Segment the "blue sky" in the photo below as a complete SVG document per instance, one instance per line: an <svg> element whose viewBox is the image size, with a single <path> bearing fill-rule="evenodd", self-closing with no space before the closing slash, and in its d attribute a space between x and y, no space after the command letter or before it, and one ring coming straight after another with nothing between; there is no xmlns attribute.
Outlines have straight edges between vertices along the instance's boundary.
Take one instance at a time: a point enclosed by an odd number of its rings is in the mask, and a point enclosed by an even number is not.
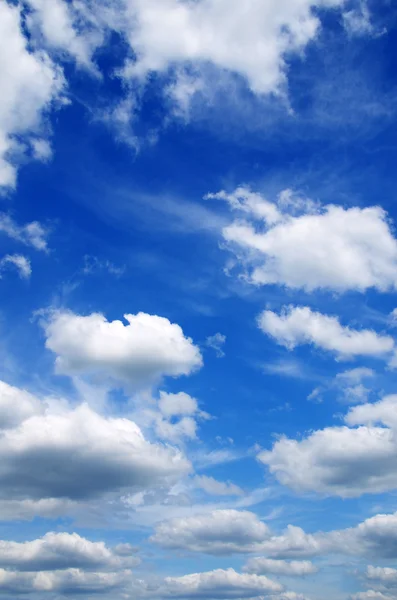
<svg viewBox="0 0 397 600"><path fill-rule="evenodd" d="M0 506L0 597L59 600L64 598L224 600L392 600L397 598L397 302L397 249L395 195L397 9L389 0L79 0L0 0Z"/></svg>

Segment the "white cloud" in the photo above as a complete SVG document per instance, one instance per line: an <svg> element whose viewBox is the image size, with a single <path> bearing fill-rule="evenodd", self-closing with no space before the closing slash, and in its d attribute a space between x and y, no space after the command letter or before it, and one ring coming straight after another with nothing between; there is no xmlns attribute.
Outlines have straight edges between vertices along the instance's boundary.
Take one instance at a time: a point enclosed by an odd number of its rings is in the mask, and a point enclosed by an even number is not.
<svg viewBox="0 0 397 600"><path fill-rule="evenodd" d="M226 341L226 336L220 333L217 333L212 336L207 337L206 341L206 345L216 351L215 352L217 357L220 358L224 357L225 355L223 348L224 345Z"/></svg>
<svg viewBox="0 0 397 600"><path fill-rule="evenodd" d="M263 574L269 573L278 575L293 576L304 576L316 573L318 569L314 564L309 561L292 561L288 562L283 560L275 560L262 557L249 559L243 569L245 571L250 573Z"/></svg>
<svg viewBox="0 0 397 600"><path fill-rule="evenodd" d="M30 260L24 256L19 254L9 255L9 254L0 259L0 279L1 277L1 272L5 269L10 265L14 266L17 270L21 279L29 279L32 272Z"/></svg>
<svg viewBox="0 0 397 600"><path fill-rule="evenodd" d="M282 586L277 582L271 580L264 576L237 573L234 569L230 568L226 570L220 569L203 573L196 573L179 577L167 577L164 581L164 590L167 596L175 598L228 599L252 598L282 591Z"/></svg>
<svg viewBox="0 0 397 600"><path fill-rule="evenodd" d="M54 64L46 53L40 50L30 51L21 27L20 8L7 2L0 2L0 54L5 58L1 61L0 70L0 87L2 91L0 101L0 186L14 187L16 182L17 164L17 154L26 151L15 136L24 136L25 141L29 142L29 136L38 133L43 126L43 119L53 105L55 101L60 100L64 89L64 80L62 70Z"/></svg>
<svg viewBox="0 0 397 600"><path fill-rule="evenodd" d="M375 580L380 582L388 587L393 587L397 586L397 570L393 568L387 567L376 567L369 565L367 568L366 575L367 579L371 580Z"/></svg>
<svg viewBox="0 0 397 600"><path fill-rule="evenodd" d="M124 556L119 556L117 548L108 548L104 542L92 542L76 534L49 532L44 537L32 541L22 542L6 541L0 540L0 567L9 569L10 568L27 572L60 570L74 568L78 568L86 570L92 570L103 569L104 571L130 568L139 564L139 558L132 556L132 550Z"/></svg>
<svg viewBox="0 0 397 600"><path fill-rule="evenodd" d="M125 585L131 578L131 571L126 571L105 573L99 572L85 572L79 569L71 569L60 571L30 573L28 572L24 573L0 569L0 591L4 593L13 594L38 593L42 594L46 593L54 593L70 595L79 594L92 594L110 592Z"/></svg>
<svg viewBox="0 0 397 600"><path fill-rule="evenodd" d="M126 325L121 321L109 321L101 314L95 313L88 316L80 316L70 312L53 312L43 324L46 336L46 347L58 355L56 359L56 368L58 373L69 374L101 374L139 387L149 386L159 382L163 376L171 376L175 377L189 374L202 366L202 358L199 350L189 337L185 337L181 327L165 318L140 312L136 315L125 314Z"/></svg>
<svg viewBox="0 0 397 600"><path fill-rule="evenodd" d="M197 400L185 393L181 392L174 394L161 391L160 393L159 406L160 411L165 417L184 416L191 416L197 413L199 409L198 408Z"/></svg>
<svg viewBox="0 0 397 600"><path fill-rule="evenodd" d="M11 238L28 246L30 246L38 250L47 251L47 239L48 232L46 228L42 226L39 222L35 221L22 226L17 224L9 215L2 213L4 214L0 214L0 231L7 235Z"/></svg>
<svg viewBox="0 0 397 600"><path fill-rule="evenodd" d="M351 595L351 600L394 600L390 596L386 595L381 592L374 590L368 590L364 592L359 592L355 594Z"/></svg>
<svg viewBox="0 0 397 600"><path fill-rule="evenodd" d="M45 163L49 161L52 157L52 150L51 145L48 140L41 138L33 138L31 141L33 155L35 159Z"/></svg>
<svg viewBox="0 0 397 600"><path fill-rule="evenodd" d="M197 476L193 479L196 487L204 490L207 494L217 496L240 496L244 494L243 490L238 486L230 482L222 482L217 480L212 477L207 476L203 475L204 476Z"/></svg>
<svg viewBox="0 0 397 600"><path fill-rule="evenodd" d="M394 347L394 340L389 336L382 336L371 330L357 330L342 326L337 317L325 315L313 311L308 307L296 307L291 306L283 308L281 315L267 309L258 316L258 325L263 332L273 338L280 344L291 350L298 345L307 344L312 344L322 349L335 353L337 358L344 359L356 356L368 356L381 357L391 352Z"/></svg>
<svg viewBox="0 0 397 600"><path fill-rule="evenodd" d="M257 285L278 284L293 288L302 288L308 291L322 288L339 292L350 290L364 291L369 288L377 288L380 292L397 288L397 243L384 210L379 207L347 208L335 205L319 206L308 199L299 197L289 190L282 192L275 203L244 187L239 187L231 195L223 191L209 196L227 200L233 211L240 213L240 218L223 228L223 238L248 270L248 280Z"/></svg>
<svg viewBox="0 0 397 600"><path fill-rule="evenodd" d="M43 407L39 399L26 391L10 385L0 380L0 430L6 429L17 426L23 421L30 417L43 411Z"/></svg>
<svg viewBox="0 0 397 600"><path fill-rule="evenodd" d="M337 374L329 383L318 387L313 390L308 397L308 400L313 400L317 402L322 402L324 394L328 392L335 392L339 401L349 405L367 402L372 390L364 385L363 382L369 379L374 379L376 374L373 370L365 367L357 367Z"/></svg>
<svg viewBox="0 0 397 600"><path fill-rule="evenodd" d="M260 549L260 543L270 535L267 525L260 521L256 515L250 512L228 509L226 510L216 510L211 513L184 518L176 518L162 523L157 526L151 540L164 548L181 549L218 555L224 555L236 553L253 552Z"/></svg>
<svg viewBox="0 0 397 600"><path fill-rule="evenodd" d="M257 458L275 475L279 482L299 492L315 492L326 495L337 495L343 497L354 497L366 493L379 493L397 489L397 417L397 395L386 397L377 403L360 405L351 408L345 417L345 421L350 427L332 427L315 431L301 441L290 439L283 437L276 442L271 451L262 451Z"/></svg>
<svg viewBox="0 0 397 600"><path fill-rule="evenodd" d="M133 421L121 418L106 418L94 413L86 404L73 409L60 409L31 417L14 428L4 431L0 439L0 479L1 495L7 500L13 498L17 500L55 498L82 499L96 497L109 492L120 490L139 490L173 483L190 469L190 463L175 449L147 442L139 428Z"/></svg>

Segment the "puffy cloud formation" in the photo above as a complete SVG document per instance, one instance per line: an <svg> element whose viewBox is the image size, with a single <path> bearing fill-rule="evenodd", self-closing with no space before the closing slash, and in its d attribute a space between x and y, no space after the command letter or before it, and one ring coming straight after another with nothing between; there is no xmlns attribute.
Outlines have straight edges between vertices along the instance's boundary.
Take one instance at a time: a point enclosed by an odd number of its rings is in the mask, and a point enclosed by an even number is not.
<svg viewBox="0 0 397 600"><path fill-rule="evenodd" d="M60 99L64 88L64 80L62 71L43 50L31 50L22 29L21 16L21 8L7 2L0 2L0 54L4 57L0 65L0 87L2 91L0 101L0 186L14 186L16 181L16 160L13 156L26 150L16 141L16 136L24 136L29 143L31 135L38 133L43 125L43 119L55 102Z"/></svg>
<svg viewBox="0 0 397 600"><path fill-rule="evenodd" d="M22 279L28 279L31 275L32 272L30 260L26 257L19 254L15 254L11 255L9 254L0 259L0 279L1 277L1 272L5 269L10 265L15 267L18 271L19 275Z"/></svg>
<svg viewBox="0 0 397 600"><path fill-rule="evenodd" d="M299 492L316 492L321 494L348 497L358 496L364 493L379 493L397 488L397 418L397 395L386 397L377 403L359 405L350 409L345 418L346 423L351 427L332 427L315 431L301 441L294 440L283 437L275 443L271 451L262 451L258 457L261 462L266 465L281 483L290 487Z"/></svg>
<svg viewBox="0 0 397 600"><path fill-rule="evenodd" d="M366 575L367 579L380 582L387 587L397 587L397 570L393 568L387 567L376 567L369 565L367 568Z"/></svg>
<svg viewBox="0 0 397 600"><path fill-rule="evenodd" d="M131 578L131 571L105 573L101 572L88 572L78 569L71 569L59 571L47 572L23 572L11 571L0 569L0 592L11 594L48 593L66 594L68 596L76 594L93 594L110 592L124 586Z"/></svg>
<svg viewBox="0 0 397 600"><path fill-rule="evenodd" d="M171 376L175 377L188 374L202 366L202 358L199 350L189 337L185 337L181 327L162 317L141 313L135 315L125 314L126 325L121 321L109 321L101 314L95 313L88 316L82 316L69 312L53 312L48 320L43 323L46 336L46 347L57 354L56 363L57 372L65 374L103 374L116 380L140 387L149 386L158 382L164 376Z"/></svg>
<svg viewBox="0 0 397 600"><path fill-rule="evenodd" d="M224 555L236 553L253 552L260 550L260 543L270 535L268 527L253 513L245 511L230 510L216 510L206 514L183 518L177 518L166 521L158 525L151 540L164 548L181 549L217 555Z"/></svg>
<svg viewBox="0 0 397 600"><path fill-rule="evenodd" d="M28 572L61 570L75 568L87 570L114 570L128 568L135 566L140 563L139 558L132 556L131 548L129 555L118 555L118 548L108 548L104 542L92 542L76 534L50 532L40 539L26 542L0 541L0 568L11 568Z"/></svg>
<svg viewBox="0 0 397 600"><path fill-rule="evenodd" d="M43 406L38 398L26 391L10 385L0 380L0 430L15 427L28 418L43 411Z"/></svg>
<svg viewBox="0 0 397 600"><path fill-rule="evenodd" d="M346 404L355 404L367 402L372 390L364 385L364 381L375 378L375 372L371 369L364 367L359 367L347 370L339 373L327 384L316 387L309 395L307 399L321 402L325 393L330 392L336 392L338 400Z"/></svg>
<svg viewBox="0 0 397 600"><path fill-rule="evenodd" d="M36 221L23 225L18 225L8 214L0 214L0 231L16 241L23 243L25 245L33 247L37 250L46 251L47 249L47 238L48 232L40 223Z"/></svg>
<svg viewBox="0 0 397 600"><path fill-rule="evenodd" d="M391 352L394 346L394 340L389 336L382 336L371 330L355 330L342 326L337 317L324 315L313 311L307 307L296 307L290 306L283 309L281 315L266 309L258 318L258 323L261 330L273 338L280 344L290 349L303 344L312 344L322 349L335 353L338 358L344 359L356 356L383 356Z"/></svg>
<svg viewBox="0 0 397 600"><path fill-rule="evenodd" d="M248 560L243 570L250 573L263 574L269 573L278 575L293 576L298 576L298 577L316 573L318 569L314 564L309 561L292 561L288 562L283 560L276 560L263 557L256 558L253 558Z"/></svg>
<svg viewBox="0 0 397 600"><path fill-rule="evenodd" d="M397 243L383 209L379 207L359 208L345 208L335 205L320 206L309 200L298 196L289 190L284 190L275 203L242 186L229 194L223 191L209 196L227 201L232 210L239 214L239 218L223 229L223 237L237 257L248 269L248 280L257 285L279 284L292 288L300 288L310 291L324 289L342 292L349 290L364 291L369 288L376 288L381 292L397 287Z"/></svg>
<svg viewBox="0 0 397 600"><path fill-rule="evenodd" d="M5 499L25 500L29 498L35 500L54 498L85 499L122 489L137 491L173 482L190 469L190 464L178 450L146 441L140 429L133 421L123 418L106 418L94 412L86 404L73 409L48 410L44 413L31 416L15 427L4 431L0 439L0 481L1 493Z"/></svg>
<svg viewBox="0 0 397 600"><path fill-rule="evenodd" d="M220 569L203 573L196 573L179 577L169 577L165 578L164 587L167 596L178 598L222 599L226 600L234 598L252 598L282 591L282 586L278 583L271 580L264 576L237 573L234 569L230 568L226 570Z"/></svg>

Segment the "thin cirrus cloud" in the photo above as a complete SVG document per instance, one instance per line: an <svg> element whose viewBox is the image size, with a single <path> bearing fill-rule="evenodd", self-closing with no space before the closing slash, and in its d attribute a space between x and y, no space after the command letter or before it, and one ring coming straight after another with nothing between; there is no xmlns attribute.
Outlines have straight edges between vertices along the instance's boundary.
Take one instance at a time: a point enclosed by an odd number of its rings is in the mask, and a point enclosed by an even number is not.
<svg viewBox="0 0 397 600"><path fill-rule="evenodd" d="M20 226L9 214L0 214L0 231L12 239L25 245L30 246L36 250L45 251L47 250L47 243L48 231L41 223L34 221Z"/></svg>
<svg viewBox="0 0 397 600"><path fill-rule="evenodd" d="M56 372L69 375L102 373L108 377L138 387L149 387L161 381L164 376L177 377L183 375L188 375L202 366L202 358L198 347L194 345L191 339L185 336L180 326L163 317L141 313L134 315L128 314L124 316L126 324L119 320L109 321L102 314L96 313L86 316L82 316L69 312L54 311L42 323L46 337L46 347L57 355L56 362Z"/></svg>
<svg viewBox="0 0 397 600"><path fill-rule="evenodd" d="M227 202L232 212L239 216L223 229L223 238L246 272L248 281L256 285L278 284L295 289L303 289L310 292L320 288L342 293L352 289L363 292L371 287L383 292L397 288L397 243L388 220L387 213L379 206L346 208L336 205L322 206L289 190L282 191L275 202L271 202L259 193L255 193L246 187L240 187L230 194L223 191L206 196Z"/></svg>
<svg viewBox="0 0 397 600"><path fill-rule="evenodd" d="M310 344L322 349L334 353L338 359L346 359L358 356L384 357L391 353L394 347L394 341L392 337L378 334L374 331L365 329L357 330L342 326L339 321L338 317L325 315L321 313L312 311L309 307L300 307L288 306L283 309L280 314L267 310L263 311L258 318L258 325L261 330L282 345L291 350L299 345Z"/></svg>
<svg viewBox="0 0 397 600"><path fill-rule="evenodd" d="M23 255L19 254L8 254L0 259L0 278L2 277L1 273L10 267L14 267L17 271L21 279L29 279L32 272L31 263L29 259Z"/></svg>
<svg viewBox="0 0 397 600"><path fill-rule="evenodd" d="M397 395L388 396L373 404L364 404L352 407L344 418L346 425L339 427L329 427L322 430L317 430L301 440L296 440L284 437L278 440L270 451L262 451L258 456L259 461L266 466L279 482L301 493L314 492L325 496L358 497L364 494L375 494L397 489L397 444L396 440L397 422Z"/></svg>

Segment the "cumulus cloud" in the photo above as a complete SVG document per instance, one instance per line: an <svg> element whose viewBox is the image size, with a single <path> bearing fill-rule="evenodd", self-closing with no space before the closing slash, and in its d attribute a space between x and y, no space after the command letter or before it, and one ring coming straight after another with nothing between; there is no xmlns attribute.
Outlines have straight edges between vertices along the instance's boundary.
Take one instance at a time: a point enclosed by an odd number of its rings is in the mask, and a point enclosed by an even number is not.
<svg viewBox="0 0 397 600"><path fill-rule="evenodd" d="M139 558L132 556L131 550L123 556L119 556L117 548L108 548L104 542L92 542L76 534L50 532L40 539L26 542L0 541L0 567L10 569L29 572L40 571L51 571L75 568L87 570L112 570L130 568L139 564Z"/></svg>
<svg viewBox="0 0 397 600"><path fill-rule="evenodd" d="M269 528L254 514L247 511L230 510L216 510L211 513L184 518L178 518L163 522L157 526L151 540L164 548L181 549L217 555L226 555L236 553L253 552L260 549L259 545L269 534Z"/></svg>
<svg viewBox="0 0 397 600"><path fill-rule="evenodd" d="M37 221L31 222L24 225L19 225L9 214L0 214L0 231L16 241L23 243L25 245L30 246L37 250L46 251L47 249L47 238L48 232L46 228Z"/></svg>
<svg viewBox="0 0 397 600"><path fill-rule="evenodd" d="M60 101L64 88L64 80L62 71L43 50L30 50L22 29L20 7L3 1L0 5L0 53L4 58L0 66L0 87L2 91L0 102L0 186L15 186L17 170L17 155L26 151L17 140L21 135L28 143L31 136L37 133L43 125L43 120L56 101Z"/></svg>
<svg viewBox="0 0 397 600"><path fill-rule="evenodd" d="M312 400L318 402L322 402L324 394L331 392L336 393L337 399L346 404L355 404L367 402L372 390L364 385L367 380L375 378L375 372L371 369L364 367L359 367L350 369L337 374L331 381L324 385L316 387L308 396L308 400Z"/></svg>
<svg viewBox="0 0 397 600"><path fill-rule="evenodd" d="M27 279L31 276L32 270L30 260L26 257L22 255L18 254L9 254L0 259L0 279L1 277L1 272L5 269L10 265L16 268L21 279Z"/></svg>
<svg viewBox="0 0 397 600"><path fill-rule="evenodd" d="M124 316L126 324L121 321L108 321L102 314L96 313L86 316L77 315L71 312L53 312L43 325L46 336L46 347L57 354L56 369L58 373L69 374L103 374L116 380L140 387L149 386L159 382L163 376L175 377L189 374L202 366L202 359L199 349L193 343L191 339L185 336L180 326L171 322L165 318L140 312L135 315L128 314Z"/></svg>
<svg viewBox="0 0 397 600"><path fill-rule="evenodd" d="M279 583L271 580L264 576L237 573L234 569L230 568L226 570L218 569L213 571L201 573L196 573L179 577L166 577L164 583L164 590L167 596L178 598L222 599L226 600L234 598L238 599L243 598L252 598L279 592L283 589Z"/></svg>
<svg viewBox="0 0 397 600"><path fill-rule="evenodd" d="M250 573L263 574L269 573L277 575L294 576L298 576L298 577L316 573L318 569L314 564L309 561L292 561L288 562L283 560L276 560L263 557L249 559L243 569L245 571Z"/></svg>
<svg viewBox="0 0 397 600"><path fill-rule="evenodd" d="M387 567L376 567L369 565L367 568L366 575L367 579L377 581L383 584L387 587L393 587L397 586L397 570L393 568Z"/></svg>
<svg viewBox="0 0 397 600"><path fill-rule="evenodd" d="M257 458L275 475L279 482L299 492L315 492L326 495L335 495L343 497L354 497L366 493L380 493L397 488L397 440L396 436L397 424L397 396L389 396L374 404L364 404L351 408L345 417L345 422L350 426L332 427L315 431L300 441L283 437L276 442L271 451L262 451Z"/></svg>
<svg viewBox="0 0 397 600"><path fill-rule="evenodd" d="M247 271L248 280L257 285L279 284L292 288L307 290L325 289L341 292L349 290L364 291L372 287L384 292L397 287L397 243L384 210L379 207L351 208L335 205L320 206L309 199L303 198L285 189L274 203L245 187L240 187L230 194L223 191L209 196L227 201L232 211L237 212L240 217L223 229L223 238Z"/></svg>
<svg viewBox="0 0 397 600"><path fill-rule="evenodd" d="M394 347L394 340L389 336L383 336L371 330L357 330L342 326L337 317L325 315L313 311L308 307L296 307L290 306L284 308L280 315L267 309L258 316L258 325L262 331L290 350L294 349L297 345L312 344L320 348L334 353L340 359L345 359L356 356L368 356L381 357L391 352Z"/></svg>
<svg viewBox="0 0 397 600"><path fill-rule="evenodd" d="M0 438L0 479L1 495L6 499L23 500L27 498L35 500L55 498L83 499L97 497L105 493L123 489L135 491L173 482L190 470L190 464L178 450L146 441L139 427L131 420L120 418L106 418L94 413L86 404L73 409L65 409L33 416L25 420L13 429L5 430Z"/></svg>
<svg viewBox="0 0 397 600"><path fill-rule="evenodd" d="M28 418L43 411L43 407L40 400L36 397L28 392L19 388L10 385L0 380L0 430L15 427Z"/></svg>

